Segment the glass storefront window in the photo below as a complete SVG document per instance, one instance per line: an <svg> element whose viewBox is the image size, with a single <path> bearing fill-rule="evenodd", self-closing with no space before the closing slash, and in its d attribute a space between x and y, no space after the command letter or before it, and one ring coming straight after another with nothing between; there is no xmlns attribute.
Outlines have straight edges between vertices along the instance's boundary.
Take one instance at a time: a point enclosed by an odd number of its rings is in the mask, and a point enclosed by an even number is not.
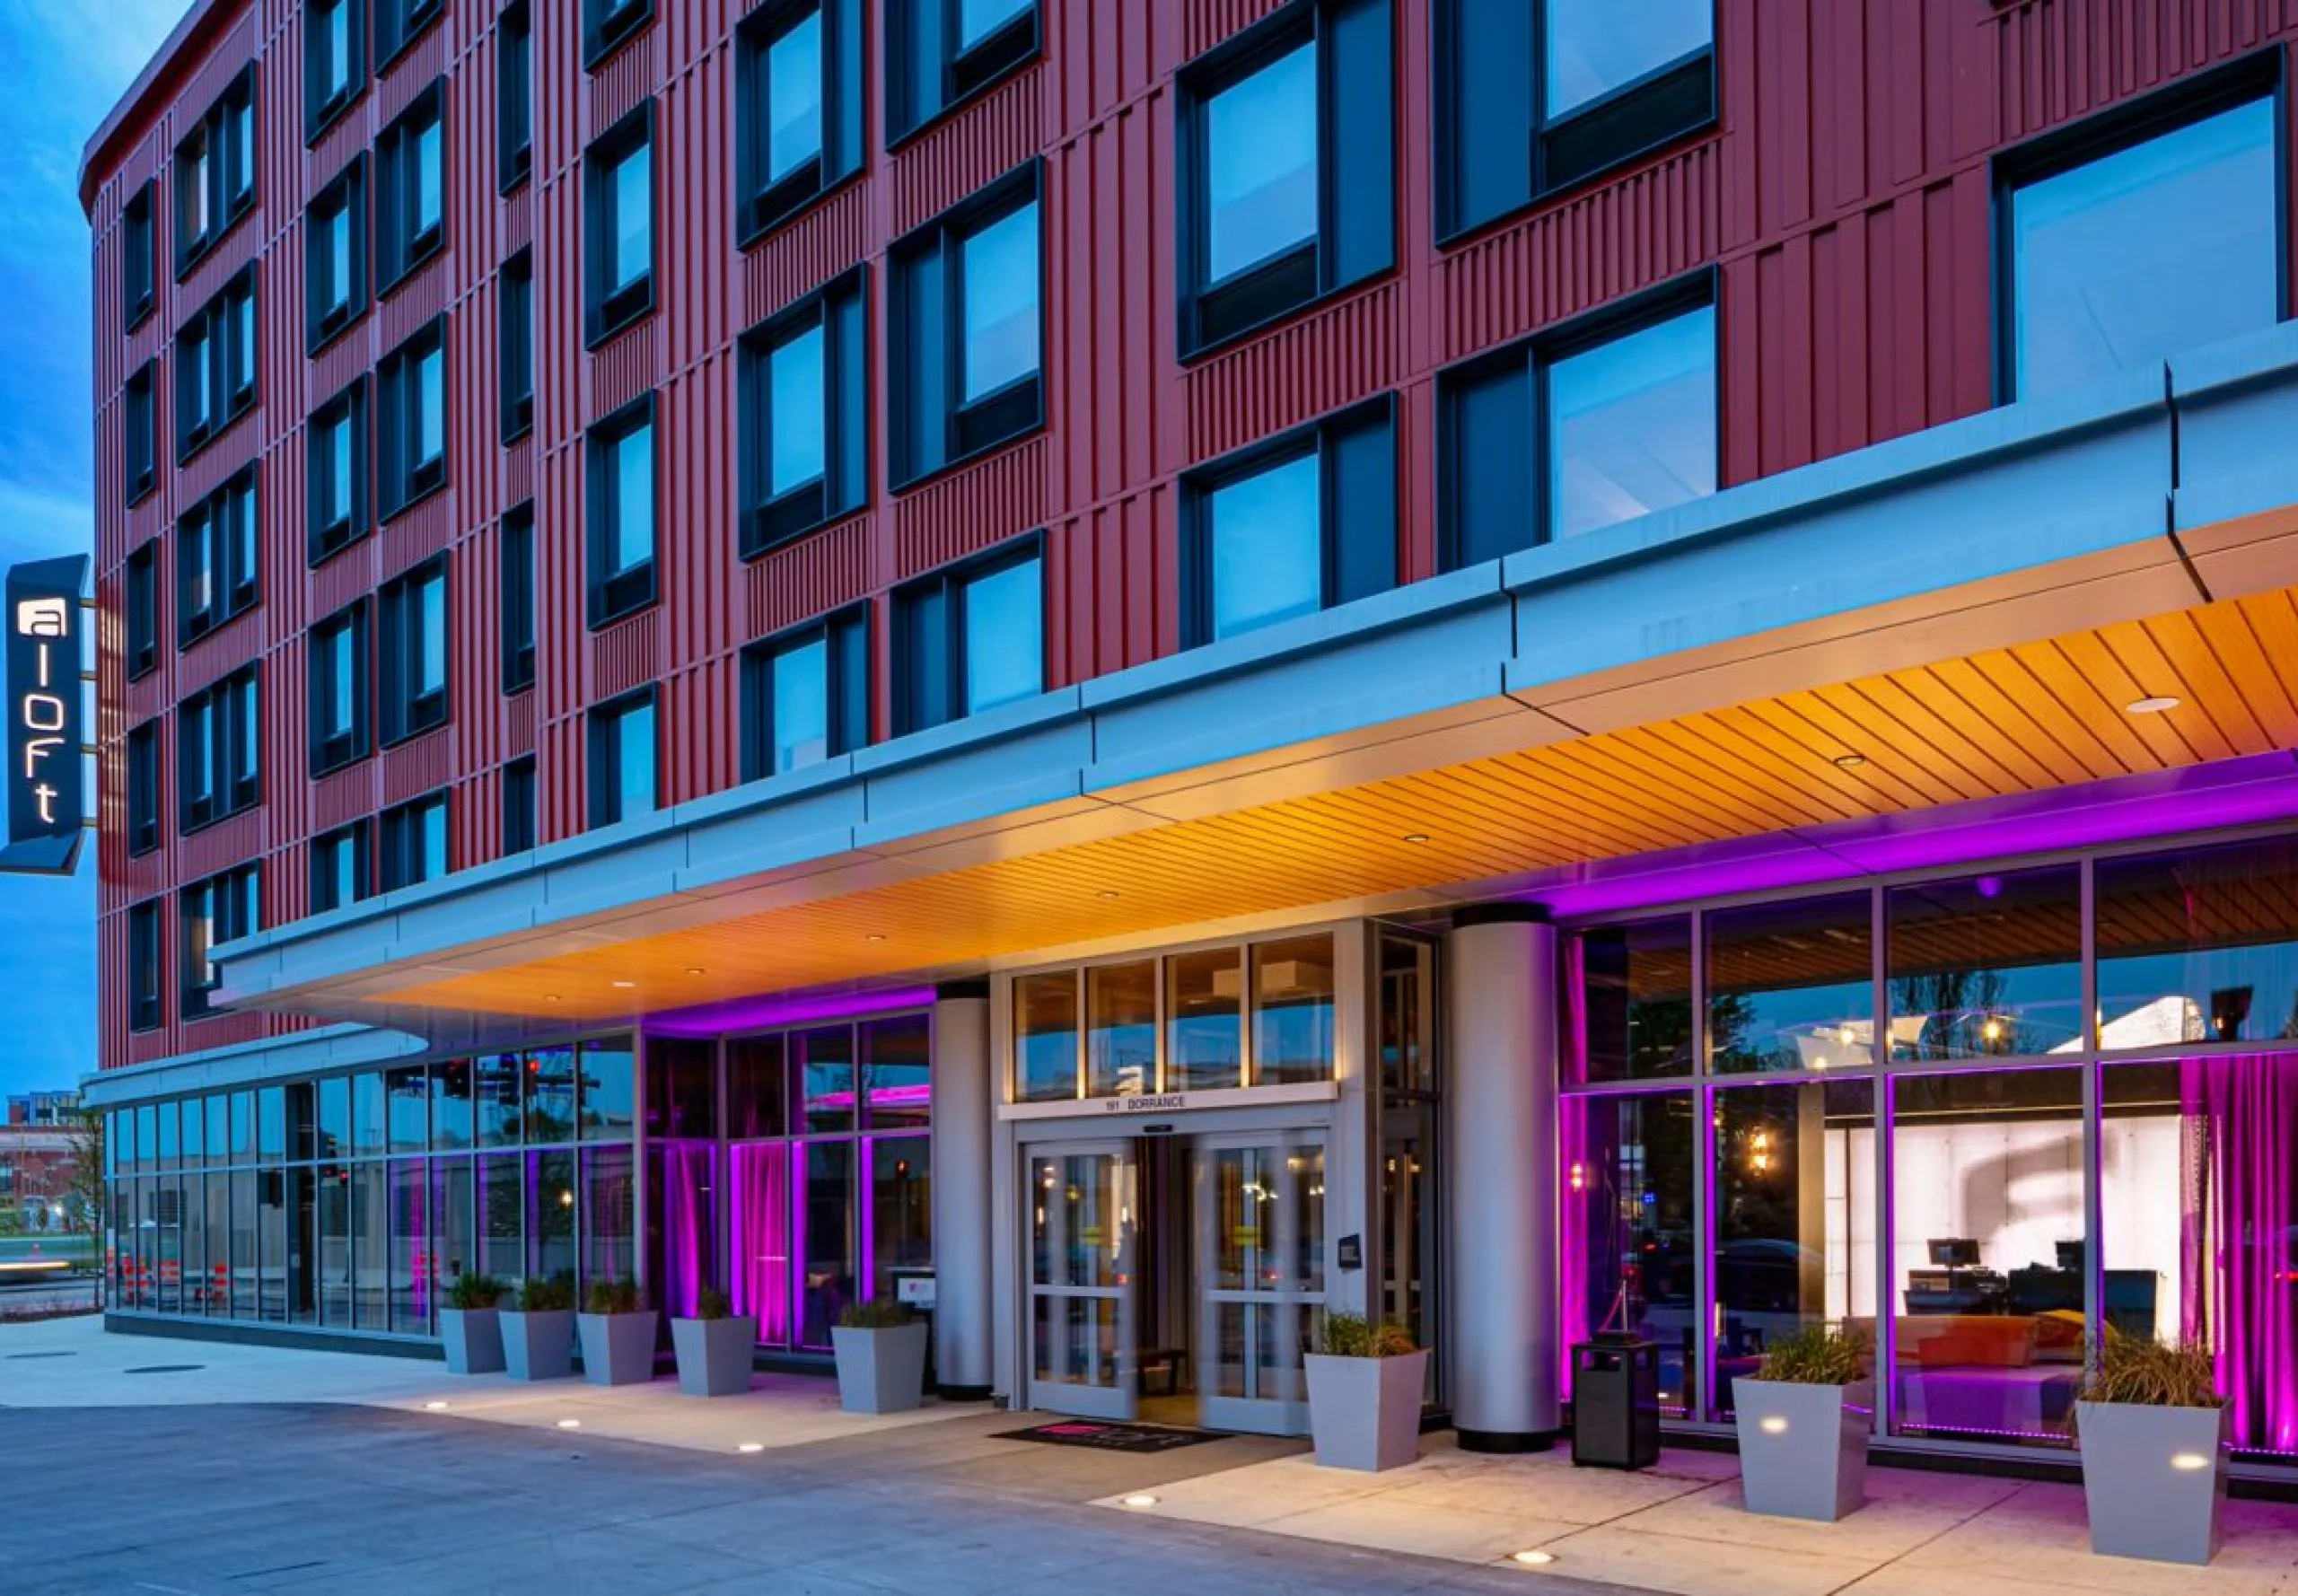
<svg viewBox="0 0 2298 1596"><path fill-rule="evenodd" d="M2084 1182L2082 1071L2063 1067L1901 1076L1893 1083L1892 1188L1895 1400L1899 1434L2004 1444L2066 1446L2083 1372Z"/></svg>
<svg viewBox="0 0 2298 1596"><path fill-rule="evenodd" d="M1092 967L1087 969L1087 1097L1133 1095L1156 1091L1156 963L1153 960Z"/></svg>
<svg viewBox="0 0 2298 1596"><path fill-rule="evenodd" d="M793 1217L790 1143L738 1144L730 1149L732 1180L729 1226L731 1261L730 1294L735 1314L756 1317L759 1342L771 1346L788 1346L791 1341L794 1265L791 1251Z"/></svg>
<svg viewBox="0 0 2298 1596"><path fill-rule="evenodd" d="M924 1127L928 1123L930 1106L930 1020L924 1013L866 1022L860 1027L868 1127L874 1128Z"/></svg>
<svg viewBox="0 0 2298 1596"><path fill-rule="evenodd" d="M516 1052L484 1055L474 1061L478 1146L487 1147L515 1146L520 1139L522 1060Z"/></svg>
<svg viewBox="0 0 2298 1596"><path fill-rule="evenodd" d="M1176 1092L1242 1086L1242 996L1244 982L1241 949L1230 947L1171 955L1167 960L1167 992L1165 1090Z"/></svg>
<svg viewBox="0 0 2298 1596"><path fill-rule="evenodd" d="M145 1104L136 1109L136 1132L133 1144L136 1151L136 1167L143 1173L155 1172L159 1165L158 1112L156 1105Z"/></svg>
<svg viewBox="0 0 2298 1596"><path fill-rule="evenodd" d="M631 1038L627 1035L583 1042L579 1048L580 1136L585 1141L628 1141L633 1134L636 1083L635 1055Z"/></svg>
<svg viewBox="0 0 2298 1596"><path fill-rule="evenodd" d="M430 1333L438 1272L432 1228L427 1162L420 1159L397 1159L382 1167L388 1169L389 1243L389 1329L398 1334L425 1335Z"/></svg>
<svg viewBox="0 0 2298 1596"><path fill-rule="evenodd" d="M869 1142L870 1188L865 1201L870 1252L872 1296L879 1300L892 1300L896 1294L894 1270L902 1267L931 1267L931 1161L929 1139L924 1136L875 1137Z"/></svg>
<svg viewBox="0 0 2298 1596"><path fill-rule="evenodd" d="M1890 1052L1894 1060L1918 1061L2042 1055L2083 1046L2080 889L2078 867L2067 865L2021 872L1993 873L1896 888L1886 893Z"/></svg>
<svg viewBox="0 0 2298 1596"><path fill-rule="evenodd" d="M1706 942L1706 1044L1711 1068L1719 1072L1792 1071L1854 1067L1872 1063L1873 999L1871 897L1865 892L1711 911L1703 919Z"/></svg>
<svg viewBox="0 0 2298 1596"><path fill-rule="evenodd" d="M787 1131L787 1092L785 1083L784 1039L779 1034L732 1039L725 1043L727 1132L734 1139L782 1136Z"/></svg>
<svg viewBox="0 0 2298 1596"><path fill-rule="evenodd" d="M514 1153L482 1155L478 1161L478 1199L481 1226L478 1248L478 1271L504 1282L517 1282L528 1274L524 1240L523 1168L522 1155Z"/></svg>
<svg viewBox="0 0 2298 1596"><path fill-rule="evenodd" d="M852 1026L839 1025L792 1033L788 1039L794 1074L799 1081L803 1094L803 1130L808 1134L851 1133L855 1126L855 1065Z"/></svg>
<svg viewBox="0 0 2298 1596"><path fill-rule="evenodd" d="M1056 1101L1080 1097L1078 978L1074 970L1018 978L1013 985L1013 1025L1016 1038L1015 1099L1020 1101Z"/></svg>
<svg viewBox="0 0 2298 1596"><path fill-rule="evenodd" d="M347 1155L351 1148L351 1092L349 1077L337 1075L316 1083L317 1112L316 1116L317 1139L312 1156L323 1159L338 1159Z"/></svg>
<svg viewBox="0 0 2298 1596"><path fill-rule="evenodd" d="M354 1153L363 1154L383 1153L387 1145L389 1134L384 1079L379 1072L363 1072L351 1077L353 1133L350 1146Z"/></svg>
<svg viewBox="0 0 2298 1596"><path fill-rule="evenodd" d="M577 1113L574 1050L570 1045L537 1048L524 1054L525 1097L523 1119L525 1140L530 1144L571 1142L575 1136Z"/></svg>
<svg viewBox="0 0 2298 1596"><path fill-rule="evenodd" d="M575 1248L577 1193L575 1155L572 1149L527 1153L527 1268L521 1272L525 1278L551 1279L574 1276L576 1266Z"/></svg>
<svg viewBox="0 0 2298 1596"><path fill-rule="evenodd" d="M232 1161L238 1162L252 1161L257 1155L256 1097L252 1092L240 1092L230 1094L230 1145Z"/></svg>
<svg viewBox="0 0 2298 1596"><path fill-rule="evenodd" d="M255 1320L261 1316L260 1296L261 1275L258 1255L259 1196L275 1177L252 1171L238 1171L230 1175L229 1311L234 1319Z"/></svg>
<svg viewBox="0 0 2298 1596"><path fill-rule="evenodd" d="M287 1139L285 1093L281 1087L262 1088L258 1095L259 1156L267 1161L283 1158L286 1155Z"/></svg>
<svg viewBox="0 0 2298 1596"><path fill-rule="evenodd" d="M267 1171L259 1181L257 1313L265 1321L278 1322L301 1315L294 1305L294 1293L289 1278L287 1240L291 1220L297 1212L293 1203L297 1190L282 1171ZM298 1234L306 1239L304 1250L308 1256L308 1228L298 1226Z"/></svg>
<svg viewBox="0 0 2298 1596"><path fill-rule="evenodd" d="M181 1130L180 1153L182 1168L189 1171L200 1168L205 1161L205 1126L204 1105L200 1099L184 1101L180 1107Z"/></svg>
<svg viewBox="0 0 2298 1596"><path fill-rule="evenodd" d="M1593 1083L1688 1075L1693 1071L1690 920L1688 916L1583 930L1566 943L1572 1032L1566 1039L1566 1059L1577 1080Z"/></svg>
<svg viewBox="0 0 2298 1596"><path fill-rule="evenodd" d="M1873 1329L1876 1276L1873 1119L1874 1089L1871 1080L1725 1087L1715 1092L1714 1243L1710 1262L1715 1311L1713 1416L1724 1419L1732 1413L1732 1383L1736 1378L1753 1375L1771 1338L1817 1323Z"/></svg>
<svg viewBox="0 0 2298 1596"><path fill-rule="evenodd" d="M336 1163L317 1171L314 1198L319 1238L316 1280L318 1320L323 1327L353 1329L352 1302L353 1231L351 1173L348 1167ZM297 1307L300 1317L305 1306L299 1297ZM347 1082L345 1101L347 1107Z"/></svg>
<svg viewBox="0 0 2298 1596"><path fill-rule="evenodd" d="M635 1276L636 1207L632 1150L627 1145L585 1147L581 1152L582 1193L582 1286L586 1290L593 1281L630 1279Z"/></svg>
<svg viewBox="0 0 2298 1596"><path fill-rule="evenodd" d="M2298 839L2282 837L2232 846L2098 862L2094 882L2101 1048L2118 1050L2180 1043L2279 1040L2298 1037Z"/></svg>
<svg viewBox="0 0 2298 1596"><path fill-rule="evenodd" d="M645 1127L649 1138L710 1138L716 1131L716 1102L715 1048L707 1040L652 1037L646 1040Z"/></svg>
<svg viewBox="0 0 2298 1596"><path fill-rule="evenodd" d="M387 1150L395 1153L422 1153L428 1145L429 1090L428 1070L420 1065L390 1070L384 1078L387 1125Z"/></svg>
<svg viewBox="0 0 2298 1596"><path fill-rule="evenodd" d="M701 1289L724 1282L716 1243L720 1230L715 1210L719 1149L710 1142L657 1141L649 1144L648 1230L652 1294L658 1305L673 1317L694 1317ZM655 1043L649 1042L649 1063L653 1063Z"/></svg>
<svg viewBox="0 0 2298 1596"><path fill-rule="evenodd" d="M1697 1163L1697 1111L1689 1092L1645 1095L1568 1097L1564 1102L1560 1144L1565 1340L1567 1346L1605 1331L1631 1331L1653 1342L1659 1349L1661 1407L1668 1416L1685 1417L1692 1411L1696 1345L1694 1173Z"/></svg>
<svg viewBox="0 0 2298 1596"><path fill-rule="evenodd" d="M380 1161L353 1165L350 1171L353 1202L354 1239L351 1288L355 1327L366 1330L385 1330L390 1327L389 1165Z"/></svg>
<svg viewBox="0 0 2298 1596"><path fill-rule="evenodd" d="M428 1074L432 1146L441 1149L467 1149L476 1144L476 1126L473 1061L468 1059L450 1059L433 1064Z"/></svg>
<svg viewBox="0 0 2298 1596"><path fill-rule="evenodd" d="M1333 943L1329 933L1257 943L1251 947L1253 1074L1256 1084L1281 1084L1330 1080L1335 1065Z"/></svg>
<svg viewBox="0 0 2298 1596"><path fill-rule="evenodd" d="M155 1166L161 1172L172 1172L180 1167L180 1108L178 1103L171 1101L157 1105L155 1112L157 1158Z"/></svg>
<svg viewBox="0 0 2298 1596"><path fill-rule="evenodd" d="M804 1194L803 1280L799 1346L811 1349L827 1348L831 1345L829 1331L842 1310L856 1294L854 1209L855 1155L852 1142L832 1140L799 1144Z"/></svg>
<svg viewBox="0 0 2298 1596"><path fill-rule="evenodd" d="M204 1114L206 1125L205 1140L207 1160L213 1165L231 1161L234 1151L232 1147L230 1120L230 1098L219 1093L206 1099Z"/></svg>
<svg viewBox="0 0 2298 1596"><path fill-rule="evenodd" d="M233 1245L232 1197L237 1177L218 1171L211 1173L206 1180L206 1203L205 1310L210 1317L225 1317L233 1311L234 1275L231 1256Z"/></svg>
<svg viewBox="0 0 2298 1596"><path fill-rule="evenodd" d="M478 1235L473 1185L473 1161L466 1156L433 1159L428 1166L431 1174L429 1263L430 1276L441 1290L457 1276L479 1270ZM434 1310L445 1305L443 1300L433 1302Z"/></svg>

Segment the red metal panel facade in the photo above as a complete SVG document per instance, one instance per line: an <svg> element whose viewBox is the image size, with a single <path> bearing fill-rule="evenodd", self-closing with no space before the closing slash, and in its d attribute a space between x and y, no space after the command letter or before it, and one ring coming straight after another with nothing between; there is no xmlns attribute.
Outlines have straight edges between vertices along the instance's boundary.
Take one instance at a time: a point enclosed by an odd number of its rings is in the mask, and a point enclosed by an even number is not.
<svg viewBox="0 0 2298 1596"><path fill-rule="evenodd" d="M738 653L751 639L858 600L873 604L873 735L890 733L888 593L904 579L1022 532L1045 531L1049 686L1140 663L1180 646L1178 476L1192 465L1364 397L1398 394L1403 576L1435 571L1434 378L1445 364L1696 268L1720 272L1722 475L1737 483L1983 409L1993 400L1991 154L2021 138L2298 31L2291 0L1719 0L1719 128L1444 249L1434 238L1430 0L1395 0L1398 269L1193 364L1176 358L1174 72L1274 9L1282 0L1040 0L1043 58L889 153L880 136L884 31L869 0L864 174L746 251L735 244L733 38L742 0L657 0L657 19L594 74L582 70L577 0L534 4L534 176L506 198L496 184L496 0L457 0L312 148L303 142L302 8L294 0L212 0L92 151L102 772L101 1058L107 1067L240 1041L295 1023L261 1016L178 1017L173 891L212 872L259 857L267 925L304 913L313 835L446 785L457 868L497 854L502 764L537 755L544 841L583 829L585 707L629 688L659 682L665 802L722 789L738 779ZM1048 286L1044 431L899 495L885 488L884 256L890 241L1023 162L1041 156ZM857 263L871 264L873 492L864 511L747 565L736 554L736 344L743 330ZM304 560L303 424L311 410L441 312L449 320L449 487L315 572ZM441 74L446 77L446 247L317 359L304 355L302 218L306 200ZM452 714L445 727L316 782L305 779L305 627L441 550L450 561ZM153 538L171 574L177 513L249 461L259 462L260 602L179 654L171 578L161 581L159 668L129 684L121 656L122 562ZM662 457L660 604L598 633L583 624L583 429L652 390ZM657 311L595 352L583 348L582 153L595 134L650 97L656 106ZM259 385L256 408L181 469L172 465L172 336L187 314L250 259L259 270ZM264 803L189 837L173 826L175 705L234 667L262 660ZM169 151L249 61L258 64L257 204L183 282L172 281ZM538 685L513 697L499 692L497 527L505 510L533 499L539 567ZM506 448L498 442L500 266L531 242L538 315L534 431ZM119 330L122 205L160 177L158 311L131 335ZM159 358L160 486L132 510L120 502L122 390L129 373ZM121 748L129 728L161 716L162 846L138 859L126 854ZM163 1025L131 1035L125 1000L128 906L164 893Z"/></svg>

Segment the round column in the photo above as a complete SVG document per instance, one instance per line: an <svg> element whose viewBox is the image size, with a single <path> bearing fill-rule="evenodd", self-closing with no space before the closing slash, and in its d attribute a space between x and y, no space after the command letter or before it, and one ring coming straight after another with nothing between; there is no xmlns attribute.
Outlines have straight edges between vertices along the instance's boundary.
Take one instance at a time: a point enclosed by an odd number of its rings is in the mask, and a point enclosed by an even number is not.
<svg viewBox="0 0 2298 1596"><path fill-rule="evenodd" d="M992 1395L992 1211L991 1162L993 1098L987 983L978 980L944 983L936 989L930 1081L933 1250L935 1273L934 1349L939 1393L946 1399L983 1400Z"/></svg>
<svg viewBox="0 0 2298 1596"><path fill-rule="evenodd" d="M1445 1084L1451 1376L1458 1443L1466 1451L1545 1451L1560 1432L1557 1180L1557 1037L1555 933L1541 905L1507 903L1473 907L1456 913L1448 947L1449 1073Z"/></svg>

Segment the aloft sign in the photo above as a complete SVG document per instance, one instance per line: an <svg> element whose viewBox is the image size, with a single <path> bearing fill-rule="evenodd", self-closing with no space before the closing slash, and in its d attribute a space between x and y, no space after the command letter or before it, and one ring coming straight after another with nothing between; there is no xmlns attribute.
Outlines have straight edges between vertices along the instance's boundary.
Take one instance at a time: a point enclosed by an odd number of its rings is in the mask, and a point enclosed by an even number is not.
<svg viewBox="0 0 2298 1596"><path fill-rule="evenodd" d="M84 799L81 599L89 561L82 556L22 563L9 569L4 585L7 698L8 844L0 853L0 872L68 875L75 866L83 834Z"/></svg>

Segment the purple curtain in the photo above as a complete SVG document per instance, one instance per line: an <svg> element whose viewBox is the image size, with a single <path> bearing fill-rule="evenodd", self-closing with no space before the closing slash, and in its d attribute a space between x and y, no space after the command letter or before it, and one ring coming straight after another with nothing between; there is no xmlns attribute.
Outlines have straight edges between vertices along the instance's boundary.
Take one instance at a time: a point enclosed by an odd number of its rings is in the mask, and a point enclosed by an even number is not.
<svg viewBox="0 0 2298 1596"><path fill-rule="evenodd" d="M673 1317L693 1317L698 1308L698 1292L711 1280L711 1194L715 1187L715 1145L706 1143L664 1142L654 1144L661 1173L658 1189L662 1209L659 1218L663 1278L660 1285L663 1305Z"/></svg>
<svg viewBox="0 0 2298 1596"><path fill-rule="evenodd" d="M786 1346L791 1336L792 1226L788 1149L783 1143L735 1145L732 1150L732 1194L730 1271L734 1312L757 1315L759 1342Z"/></svg>
<svg viewBox="0 0 2298 1596"><path fill-rule="evenodd" d="M2212 1057L2183 1061L2181 1083L2185 1124L2181 1334L2215 1346L2219 1388L2230 1399L2236 1448L2285 1452L2298 1451L2298 1206L2293 1166L2298 1160L2298 1056Z"/></svg>

